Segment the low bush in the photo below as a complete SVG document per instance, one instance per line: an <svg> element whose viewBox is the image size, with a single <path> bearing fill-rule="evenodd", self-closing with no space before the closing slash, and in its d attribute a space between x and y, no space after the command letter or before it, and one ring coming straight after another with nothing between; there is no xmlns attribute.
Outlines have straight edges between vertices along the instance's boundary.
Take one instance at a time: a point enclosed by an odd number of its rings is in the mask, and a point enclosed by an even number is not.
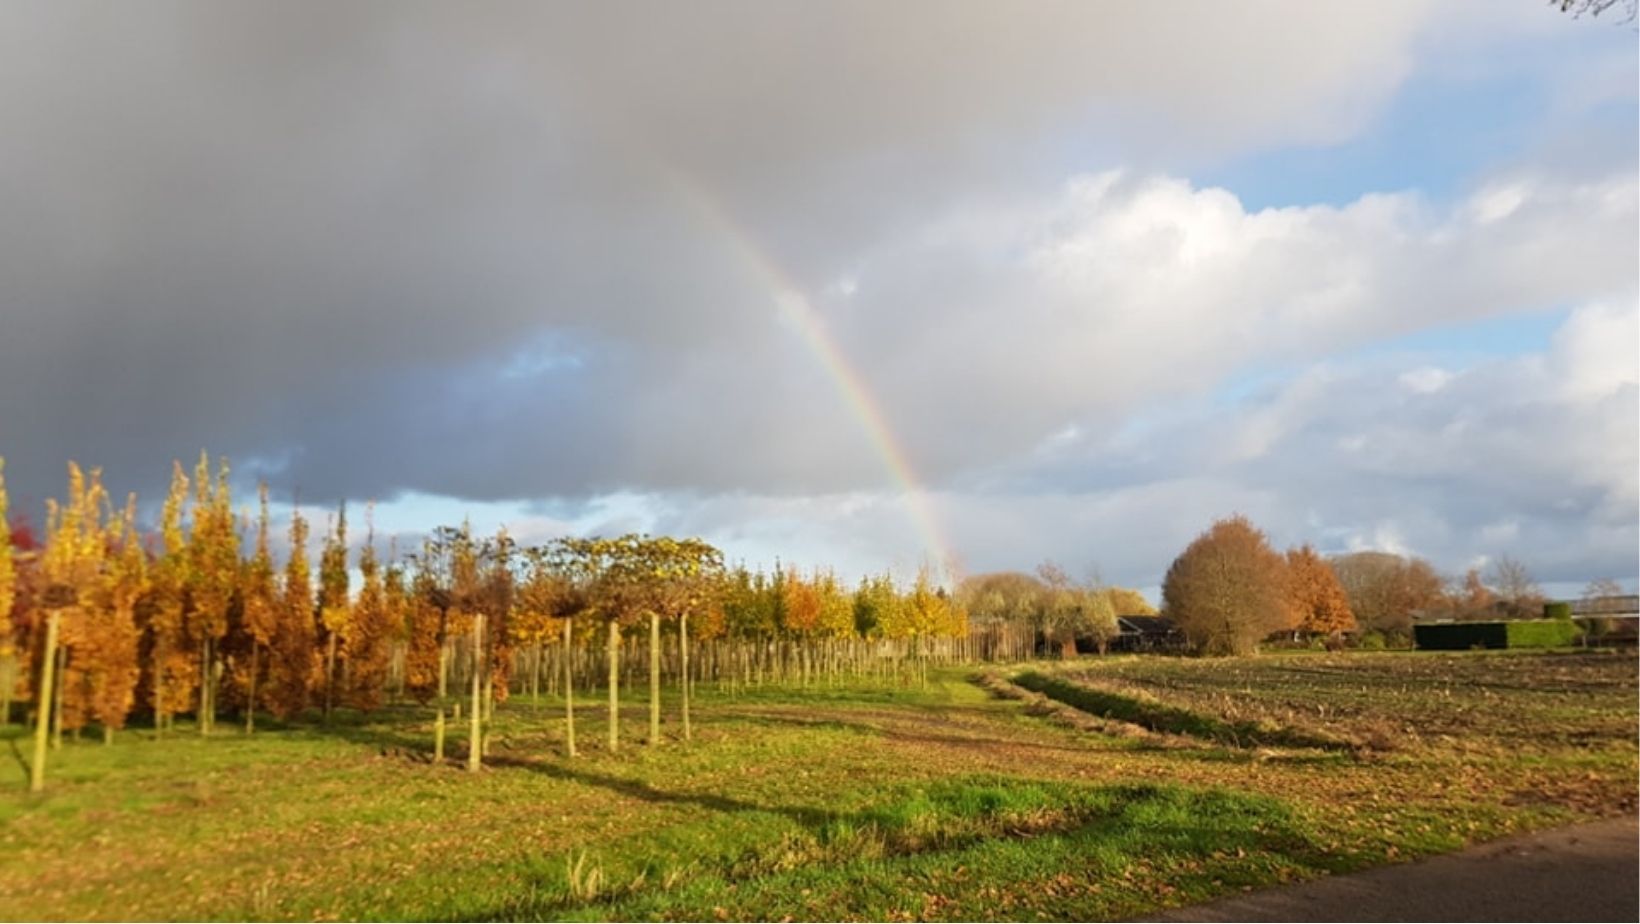
<svg viewBox="0 0 1640 924"><path fill-rule="evenodd" d="M1557 619L1570 620L1572 616L1571 604L1563 601L1544 603L1543 615L1545 619Z"/></svg>

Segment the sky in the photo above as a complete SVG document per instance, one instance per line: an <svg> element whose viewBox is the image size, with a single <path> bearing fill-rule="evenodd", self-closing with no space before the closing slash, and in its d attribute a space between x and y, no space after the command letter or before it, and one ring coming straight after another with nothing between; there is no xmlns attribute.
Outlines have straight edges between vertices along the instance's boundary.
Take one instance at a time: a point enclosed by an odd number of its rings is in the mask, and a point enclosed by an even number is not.
<svg viewBox="0 0 1640 924"><path fill-rule="evenodd" d="M62 489L66 459L100 467L116 495L133 490L153 511L175 458L227 455L243 498L264 478L280 505L375 504L376 533L407 547L434 524L504 525L521 541L627 530L702 536L749 564L829 565L848 576L955 561L963 573L1030 568L1043 560L1153 593L1172 558L1216 517L1246 513L1279 545L1421 554L1451 575L1509 554L1560 594L1607 576L1634 587L1640 544L1640 268L1636 29L1608 18L1575 19L1538 0L1440 3L706 3L9 3L0 39L0 451L15 504L31 511Z"/></svg>

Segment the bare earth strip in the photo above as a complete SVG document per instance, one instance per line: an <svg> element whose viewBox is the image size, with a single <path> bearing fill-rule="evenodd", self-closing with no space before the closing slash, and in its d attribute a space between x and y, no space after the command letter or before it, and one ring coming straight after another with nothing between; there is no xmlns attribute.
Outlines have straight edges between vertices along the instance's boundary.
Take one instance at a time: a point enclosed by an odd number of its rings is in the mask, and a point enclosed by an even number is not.
<svg viewBox="0 0 1640 924"><path fill-rule="evenodd" d="M1418 862L1328 878L1171 911L1149 920L1226 922L1253 921L1633 921L1640 917L1640 825L1630 816L1514 837Z"/></svg>

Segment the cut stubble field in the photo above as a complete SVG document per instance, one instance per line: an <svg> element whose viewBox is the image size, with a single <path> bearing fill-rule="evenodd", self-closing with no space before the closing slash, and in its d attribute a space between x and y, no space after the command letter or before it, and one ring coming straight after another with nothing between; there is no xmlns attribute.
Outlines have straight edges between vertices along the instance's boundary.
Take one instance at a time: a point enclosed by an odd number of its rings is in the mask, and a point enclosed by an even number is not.
<svg viewBox="0 0 1640 924"><path fill-rule="evenodd" d="M562 756L561 700L517 698L498 709L494 742L483 773L431 764L431 711L399 705L370 716L342 715L328 728L308 724L200 738L182 726L162 741L146 730L124 733L114 746L71 741L54 758L50 791L29 797L19 764L13 789L0 796L0 916L8 918L593 919L1094 919L1126 917L1261 886L1410 859L1521 830L1636 810L1636 664L1631 654L1362 653L1215 660L1108 658L980 671L936 669L926 688L874 681L723 693L700 686L694 740L647 747L634 736L616 754L596 745L574 760ZM602 717L592 697L578 704L580 741L602 742ZM622 728L641 732L640 702ZM20 730L11 727L7 747L20 755Z"/></svg>

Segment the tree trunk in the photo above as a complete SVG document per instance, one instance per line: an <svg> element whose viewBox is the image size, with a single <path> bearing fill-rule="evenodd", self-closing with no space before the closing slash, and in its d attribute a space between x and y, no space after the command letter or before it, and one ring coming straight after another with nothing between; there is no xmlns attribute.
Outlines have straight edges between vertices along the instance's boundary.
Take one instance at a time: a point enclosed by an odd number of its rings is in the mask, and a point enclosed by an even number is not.
<svg viewBox="0 0 1640 924"><path fill-rule="evenodd" d="M167 723L167 712L165 708L164 685L164 670L166 647L162 639L156 639L152 654L152 665L151 672L154 691L154 723L157 737L163 736Z"/></svg>
<svg viewBox="0 0 1640 924"><path fill-rule="evenodd" d="M611 619L608 623L607 657L608 661L608 736L610 751L618 751L618 698L620 659L620 629L617 621Z"/></svg>
<svg viewBox="0 0 1640 924"><path fill-rule="evenodd" d="M650 708L648 745L654 747L660 743L660 715L661 711L660 684L661 656L660 649L660 618L658 613L650 612L649 668L649 688Z"/></svg>
<svg viewBox="0 0 1640 924"><path fill-rule="evenodd" d="M323 721L327 724L330 720L333 706L334 680L337 640L337 633L333 631L328 634L325 674L326 678L323 711Z"/></svg>
<svg viewBox="0 0 1640 924"><path fill-rule="evenodd" d="M563 692L565 700L566 734L566 743L567 757L576 757L574 708L573 701L574 696L572 654L571 650L573 618L564 620L563 633L563 641L564 655L562 659L563 681Z"/></svg>
<svg viewBox="0 0 1640 924"><path fill-rule="evenodd" d="M444 764L446 728L445 713L442 704L437 711L434 729L435 743L434 760L435 766Z"/></svg>
<svg viewBox="0 0 1640 924"><path fill-rule="evenodd" d="M250 655L250 668L246 709L246 723L245 730L247 735L254 733L254 717L256 702L257 670L257 657L260 645L253 640Z"/></svg>
<svg viewBox="0 0 1640 924"><path fill-rule="evenodd" d="M689 643L687 611L680 615L679 633L680 664L682 676L682 702L681 707L683 735L685 741L692 740L690 709L691 695L691 682L689 662Z"/></svg>
<svg viewBox="0 0 1640 924"><path fill-rule="evenodd" d="M482 665L484 646L485 616L481 613L475 616L473 639L473 668L470 728L470 741L467 765L468 771L478 771L482 764L482 714L483 710L482 689L483 674Z"/></svg>
<svg viewBox="0 0 1640 924"><path fill-rule="evenodd" d="M33 759L30 765L30 792L39 792L43 790L51 709L49 705L55 698L55 665L57 641L59 626L59 612L53 609L48 615L44 654L36 704L37 715Z"/></svg>
<svg viewBox="0 0 1640 924"><path fill-rule="evenodd" d="M209 735L214 729L214 720L216 708L216 682L218 673L214 655L213 639L207 637L202 644L203 653L201 699L200 731L202 735Z"/></svg>
<svg viewBox="0 0 1640 924"><path fill-rule="evenodd" d="M12 691L15 680L16 660L13 655L6 654L0 662L0 728L8 727L12 701Z"/></svg>
<svg viewBox="0 0 1640 924"><path fill-rule="evenodd" d="M66 674L67 648L57 646L55 650L56 658L55 671L57 680L53 686L53 695L49 710L52 739L51 747L56 750L62 746L62 720L64 693L64 684L61 680Z"/></svg>
<svg viewBox="0 0 1640 924"><path fill-rule="evenodd" d="M533 649L531 672L531 696L533 705L539 705L540 691L541 666L543 651L542 645L538 642Z"/></svg>
<svg viewBox="0 0 1640 924"><path fill-rule="evenodd" d="M449 660L448 655L448 642L441 642L438 653L438 682L437 695L438 701L442 704L447 697L448 687Z"/></svg>
<svg viewBox="0 0 1640 924"><path fill-rule="evenodd" d="M487 657L482 679L484 700L484 716L481 735L481 755L487 757L493 733L493 720L495 704L495 690L489 669L488 658Z"/></svg>

